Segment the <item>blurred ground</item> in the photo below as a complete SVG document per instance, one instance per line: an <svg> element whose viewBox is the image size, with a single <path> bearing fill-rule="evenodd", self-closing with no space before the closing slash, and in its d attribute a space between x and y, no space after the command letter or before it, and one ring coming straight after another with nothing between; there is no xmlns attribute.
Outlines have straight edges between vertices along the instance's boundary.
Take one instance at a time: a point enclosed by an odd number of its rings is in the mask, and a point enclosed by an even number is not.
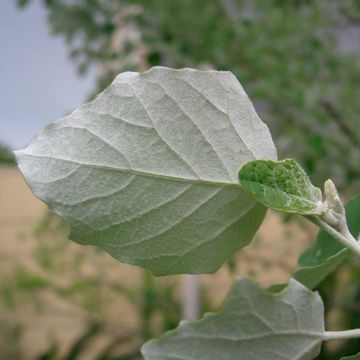
<svg viewBox="0 0 360 360"><path fill-rule="evenodd" d="M107 331L91 345L99 349L107 343L107 335L112 336L116 333L125 337L138 331L140 320L136 301L144 301L139 299L133 301L121 292L134 290L141 280L143 271L136 267L118 263L108 255L54 236L46 236L39 241L39 235L35 230L46 214L46 206L32 195L16 167L0 167L0 296L0 359L17 359L13 353L9 353L6 349L19 348L24 359L30 359L56 341L65 349L85 330L89 319L94 317L105 319L107 324ZM311 224L292 221L286 226L278 213L269 212L264 223L252 244L234 257L233 272L228 269L232 267L226 264L214 275L202 275L203 292L212 310L220 305L235 275L250 275L266 286L276 283L287 281L291 271L296 265L298 255L308 245L314 230ZM15 325L21 327L21 336L18 340L20 344L10 344L9 341L17 341L16 335L9 336L9 332L14 330ZM164 283L179 282L179 277L172 276L155 280ZM88 286L96 278L95 287Z"/></svg>

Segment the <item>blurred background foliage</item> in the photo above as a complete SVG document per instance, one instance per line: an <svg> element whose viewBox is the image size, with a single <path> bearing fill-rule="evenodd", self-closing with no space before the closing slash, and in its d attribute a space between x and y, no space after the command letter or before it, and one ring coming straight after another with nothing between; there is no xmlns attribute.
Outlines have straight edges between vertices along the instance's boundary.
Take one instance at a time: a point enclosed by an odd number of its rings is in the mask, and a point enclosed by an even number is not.
<svg viewBox="0 0 360 360"><path fill-rule="evenodd" d="M96 249L79 247L66 240L69 228L49 211L34 230L30 240L36 242L32 255L35 264L21 263L14 262L12 269L2 276L0 284L0 300L6 313L19 315L0 318L0 359L9 360L29 359L21 349L20 344L24 329L21 319L21 314L44 316L65 318L78 317L84 331L65 352L58 338L50 339L48 348L33 360L73 360L90 358L95 360L141 360L140 347L144 342L176 327L180 320L180 306L178 293L178 282L174 277L158 279L153 277L149 272L140 270L131 274L131 279L124 279L127 275L113 269L113 260ZM134 324L127 323L130 315ZM53 302L49 312L49 301ZM64 303L72 306L64 307Z"/></svg>
<svg viewBox="0 0 360 360"><path fill-rule="evenodd" d="M15 165L15 158L13 153L10 148L7 145L0 143L0 165Z"/></svg>
<svg viewBox="0 0 360 360"><path fill-rule="evenodd" d="M53 34L64 38L68 44L70 53L81 74L94 67L98 75L93 94L99 92L120 72L127 70L143 71L152 66L211 68L232 71L244 86L264 121L269 125L279 152L279 158L295 157L309 172L315 184L320 185L328 178L332 178L340 189L351 194L360 189L360 129L358 117L360 106L359 98L360 64L358 55L360 51L359 38L351 40L348 36L353 28L360 25L360 6L358 0L266 0L184 0L178 1L154 0L44 0L43 4L47 9L49 25ZM17 0L20 6L30 5L32 0Z"/></svg>
<svg viewBox="0 0 360 360"><path fill-rule="evenodd" d="M281 157L295 157L306 169L314 183L319 186L328 178L332 178L346 198L360 190L360 128L359 123L360 41L350 37L351 32L359 34L360 20L360 2L356 0L183 0L179 1L159 0L42 0L43 5L47 10L49 27L54 35L64 38L68 46L70 55L81 75L93 70L97 74L91 98L109 84L118 73L126 70L143 71L152 66L189 67L232 71L246 89L262 119L268 124ZM84 277L81 271L86 254L82 248L66 259L63 225L48 214L36 230L38 241L34 255L41 272L36 274L20 265L2 281L0 290L3 302L9 311L27 301L29 293L32 305L41 312L42 299L35 294L47 289L81 306L89 316L88 325L83 335L73 343L67 354L59 354L59 345L55 342L38 359L78 359L94 339L104 333L112 333L111 340L102 352L91 357L98 360L123 359L139 359L139 347L142 342L176 326L180 317L179 304L174 283L159 283L144 271L139 285L131 290L122 287L118 281L104 281L106 272L98 262L97 272ZM324 298L327 311L339 311L344 328L360 327L360 285L358 264L346 264L325 281L319 289ZM109 296L123 296L131 302L140 316L140 330L133 334L120 334L104 320L104 312L109 303ZM324 347L318 359L329 360L360 351L360 341L354 340L335 348ZM14 324L1 324L2 331L9 336L7 359L17 359L17 339L21 338L21 326ZM57 282L54 275L75 272L82 275L67 284ZM0 146L0 163L13 163L13 156L6 146ZM130 344L128 351L120 355L116 347L124 343ZM21 9L31 5L32 0L16 0ZM49 242L43 239L49 236L63 240ZM204 311L210 307L204 302Z"/></svg>

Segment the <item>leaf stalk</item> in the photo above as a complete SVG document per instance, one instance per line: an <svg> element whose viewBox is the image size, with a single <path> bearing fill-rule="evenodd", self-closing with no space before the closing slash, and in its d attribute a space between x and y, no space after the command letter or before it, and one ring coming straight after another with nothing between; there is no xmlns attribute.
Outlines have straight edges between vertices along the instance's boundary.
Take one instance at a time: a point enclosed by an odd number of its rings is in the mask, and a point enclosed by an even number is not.
<svg viewBox="0 0 360 360"><path fill-rule="evenodd" d="M323 336L323 339L324 341L335 340L347 339L358 338L360 337L360 329L351 329L353 330L339 331L326 331Z"/></svg>
<svg viewBox="0 0 360 360"><path fill-rule="evenodd" d="M360 245L358 241L354 238L346 226L343 232L341 233L322 220L317 216L306 216L306 218L315 224L333 238L352 251L356 255L360 258Z"/></svg>

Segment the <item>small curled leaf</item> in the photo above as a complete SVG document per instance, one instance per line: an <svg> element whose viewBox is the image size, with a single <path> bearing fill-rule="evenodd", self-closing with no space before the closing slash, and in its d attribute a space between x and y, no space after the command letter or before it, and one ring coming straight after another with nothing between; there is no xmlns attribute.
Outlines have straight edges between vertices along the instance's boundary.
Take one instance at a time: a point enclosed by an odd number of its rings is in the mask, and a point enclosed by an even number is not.
<svg viewBox="0 0 360 360"><path fill-rule="evenodd" d="M244 190L256 198L259 202L268 207L277 210L285 212L297 213L305 215L317 215L321 214L322 206L322 197L321 190L311 184L310 180L302 168L298 165L296 161L291 159L287 159L282 161L262 160L257 160L251 161L246 164L240 169L239 176L240 183Z"/></svg>

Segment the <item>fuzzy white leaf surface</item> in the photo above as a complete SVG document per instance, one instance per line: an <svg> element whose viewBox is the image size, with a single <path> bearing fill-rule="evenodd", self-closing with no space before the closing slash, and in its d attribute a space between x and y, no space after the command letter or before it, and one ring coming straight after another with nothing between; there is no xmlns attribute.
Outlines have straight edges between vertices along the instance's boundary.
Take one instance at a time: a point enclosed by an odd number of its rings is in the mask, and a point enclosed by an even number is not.
<svg viewBox="0 0 360 360"><path fill-rule="evenodd" d="M183 321L178 328L167 333L158 340L152 340L143 345L142 352L145 360L226 360L258 360L262 359L271 360L312 360L319 354L324 332L324 310L322 301L318 294L312 292L295 280L291 279L287 288L281 294L270 294L248 278L239 278L232 287L221 311L213 314L206 314L200 321Z"/></svg>
<svg viewBox="0 0 360 360"><path fill-rule="evenodd" d="M231 254L249 243L261 223L266 210L241 190L237 177L238 169L250 159L276 159L276 151L267 127L259 118L245 92L232 73L186 69L179 70L157 67L144 73L126 72L119 75L108 88L89 103L40 131L27 148L17 153L18 164L33 192L71 225L70 238L79 243L99 246L118 260L142 266L159 275L179 273L203 273L216 271Z"/></svg>

